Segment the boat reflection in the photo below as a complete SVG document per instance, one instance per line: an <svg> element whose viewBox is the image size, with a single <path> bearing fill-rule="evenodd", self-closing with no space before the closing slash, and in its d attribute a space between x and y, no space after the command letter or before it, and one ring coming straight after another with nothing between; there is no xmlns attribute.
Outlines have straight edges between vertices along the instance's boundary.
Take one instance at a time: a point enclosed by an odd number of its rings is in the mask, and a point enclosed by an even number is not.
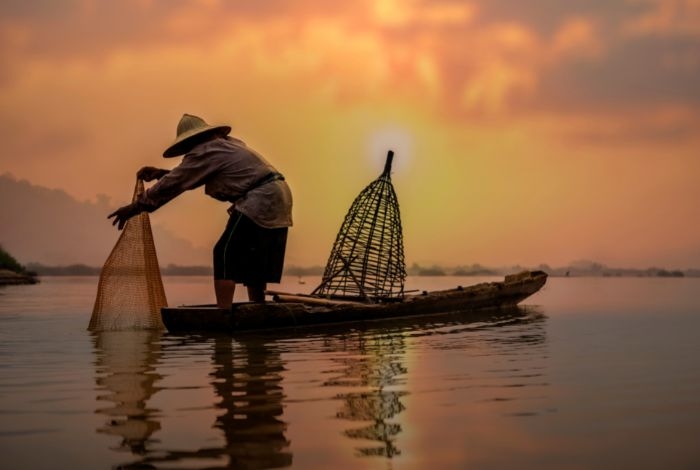
<svg viewBox="0 0 700 470"><path fill-rule="evenodd" d="M147 454L152 434L161 428L156 416L159 410L147 408L147 402L158 389L155 384L162 378L155 370L161 354L159 343L161 333L157 331L108 331L93 334L93 343L95 354L95 380L99 393L96 400L109 402L108 406L98 408L95 412L106 416L106 421L97 431L101 433L119 436L123 438L116 450L127 451L137 455Z"/></svg>
<svg viewBox="0 0 700 470"><path fill-rule="evenodd" d="M444 341L435 339L441 348L448 348L449 336L459 333L474 333L463 337L469 338L471 345L453 345L461 350L472 348L477 356L486 354L497 359L500 355L525 354L533 353L545 344L544 316L535 311L516 308L501 311L478 314L449 313L422 319L397 319L389 323L384 322L359 329L350 334L331 337L325 342L328 350L334 352L347 352L347 356L332 359L340 366L333 378L324 382L324 386L341 388L356 387L363 390L356 392L341 392L336 397L343 402L336 414L337 418L355 423L365 423L362 427L355 425L343 432L345 436L360 443L355 447L357 456L390 458L401 455L399 436L403 430L401 415L406 409L403 398L409 394L406 387L407 367L407 353L410 341L416 341L423 337L437 338L444 337ZM511 382L510 374L529 374L534 378L541 376L541 371L522 371L512 362L511 368L504 371L501 380Z"/></svg>

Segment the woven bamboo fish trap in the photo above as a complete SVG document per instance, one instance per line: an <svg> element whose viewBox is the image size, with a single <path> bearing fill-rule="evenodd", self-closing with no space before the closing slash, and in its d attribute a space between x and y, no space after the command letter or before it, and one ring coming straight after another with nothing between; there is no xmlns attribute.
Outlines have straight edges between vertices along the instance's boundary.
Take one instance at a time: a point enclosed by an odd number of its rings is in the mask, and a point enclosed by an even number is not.
<svg viewBox="0 0 700 470"><path fill-rule="evenodd" d="M312 294L333 298L353 298L371 302L403 299L406 274L401 221L398 201L391 179L391 168L394 154L389 150L384 170L380 176L366 187L353 202L339 231L324 271L321 284L314 290Z"/></svg>

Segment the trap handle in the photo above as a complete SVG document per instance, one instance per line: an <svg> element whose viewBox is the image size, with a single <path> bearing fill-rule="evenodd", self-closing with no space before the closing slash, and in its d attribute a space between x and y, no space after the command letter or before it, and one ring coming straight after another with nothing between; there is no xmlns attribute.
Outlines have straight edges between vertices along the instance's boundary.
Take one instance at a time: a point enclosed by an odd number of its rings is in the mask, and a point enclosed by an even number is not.
<svg viewBox="0 0 700 470"><path fill-rule="evenodd" d="M389 150L387 156L384 169L382 175L390 175L392 165L393 161L394 153L392 150Z"/></svg>

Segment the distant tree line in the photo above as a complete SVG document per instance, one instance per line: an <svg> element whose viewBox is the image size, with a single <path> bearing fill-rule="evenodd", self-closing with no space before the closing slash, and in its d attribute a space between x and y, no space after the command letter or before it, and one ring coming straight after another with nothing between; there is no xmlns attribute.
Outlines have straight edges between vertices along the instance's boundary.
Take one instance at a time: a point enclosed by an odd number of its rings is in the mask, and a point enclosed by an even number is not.
<svg viewBox="0 0 700 470"><path fill-rule="evenodd" d="M92 276L100 274L101 268L82 264L74 264L62 266L48 266L38 263L29 263L27 267L41 276Z"/></svg>
<svg viewBox="0 0 700 470"><path fill-rule="evenodd" d="M643 269L621 268L613 268L597 263L583 263L579 262L565 267L552 267L546 264L528 267L517 265L502 267L487 267L477 263L452 267L437 265L426 266L414 263L407 268L407 274L411 276L502 276L526 270L542 270L555 277L700 277L700 269L675 270L653 267ZM63 266L48 266L37 263L29 263L26 268L20 264L11 256L0 248L0 269L8 269L16 272L31 273L48 276L92 276L100 274L101 268L82 264L75 264ZM161 274L168 276L211 276L213 272L212 266L188 266L169 264L161 268ZM288 276L321 276L324 271L324 267L318 265L308 266L288 265L283 273Z"/></svg>

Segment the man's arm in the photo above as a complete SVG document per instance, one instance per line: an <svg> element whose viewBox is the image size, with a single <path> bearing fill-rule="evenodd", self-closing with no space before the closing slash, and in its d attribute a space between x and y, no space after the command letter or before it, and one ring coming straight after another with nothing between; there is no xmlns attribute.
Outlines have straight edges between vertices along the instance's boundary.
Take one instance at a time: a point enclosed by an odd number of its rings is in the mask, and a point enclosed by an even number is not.
<svg viewBox="0 0 700 470"><path fill-rule="evenodd" d="M179 165L170 171L153 167L143 167L137 173L137 177L145 181L150 181L154 179L160 180L140 196L137 201L122 207L108 216L108 218L114 217L113 223L120 231L128 219L145 211L152 212L187 190L193 189L203 184L208 176L217 170L216 166L211 164L211 160L201 156L197 158L189 158L185 156Z"/></svg>
<svg viewBox="0 0 700 470"><path fill-rule="evenodd" d="M122 230L128 220L133 217L146 210L142 205L137 202L132 203L121 207L114 212L108 215L108 219L114 217L112 224L117 226L118 230ZM137 178L146 182L157 180L168 174L171 170L161 169L154 167L146 166L137 171Z"/></svg>
<svg viewBox="0 0 700 470"><path fill-rule="evenodd" d="M145 166L140 169L137 173L137 178L138 178L146 182L149 182L155 179L159 179L161 178L170 172L170 170L155 168L157 167Z"/></svg>

